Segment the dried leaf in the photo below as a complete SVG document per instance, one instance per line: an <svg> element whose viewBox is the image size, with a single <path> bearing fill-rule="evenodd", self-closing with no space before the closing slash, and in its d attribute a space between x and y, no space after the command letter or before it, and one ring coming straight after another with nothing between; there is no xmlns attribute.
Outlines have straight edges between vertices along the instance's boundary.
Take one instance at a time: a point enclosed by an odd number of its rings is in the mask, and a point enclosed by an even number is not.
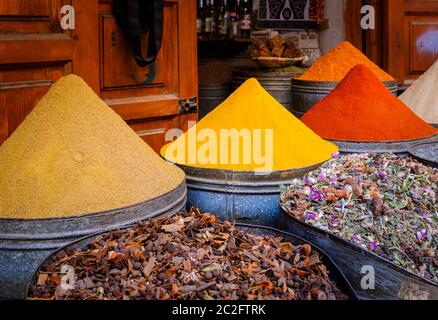
<svg viewBox="0 0 438 320"><path fill-rule="evenodd" d="M156 258L155 257L151 257L144 268L143 269L143 273L147 278L150 275L154 267L156 260Z"/></svg>
<svg viewBox="0 0 438 320"><path fill-rule="evenodd" d="M259 282L257 285L260 289L264 290L266 294L271 294L273 290L274 286L272 282L270 281L261 281L263 282Z"/></svg>
<svg viewBox="0 0 438 320"><path fill-rule="evenodd" d="M178 223L164 225L162 226L162 230L163 230L170 233L175 233L181 231L184 227L184 220L179 220Z"/></svg>
<svg viewBox="0 0 438 320"><path fill-rule="evenodd" d="M175 283L173 283L172 286L172 291L171 291L173 296L177 296L179 292L180 289L179 288L177 284Z"/></svg>
<svg viewBox="0 0 438 320"><path fill-rule="evenodd" d="M310 245L309 244L305 244L301 247L303 248L304 255L308 257L311 255L312 251L312 249Z"/></svg>
<svg viewBox="0 0 438 320"><path fill-rule="evenodd" d="M44 273L42 273L38 276L37 284L38 286L42 286L45 285L46 281L48 278L48 274Z"/></svg>
<svg viewBox="0 0 438 320"><path fill-rule="evenodd" d="M292 250L293 246L291 243L281 243L281 247L286 251L289 252Z"/></svg>

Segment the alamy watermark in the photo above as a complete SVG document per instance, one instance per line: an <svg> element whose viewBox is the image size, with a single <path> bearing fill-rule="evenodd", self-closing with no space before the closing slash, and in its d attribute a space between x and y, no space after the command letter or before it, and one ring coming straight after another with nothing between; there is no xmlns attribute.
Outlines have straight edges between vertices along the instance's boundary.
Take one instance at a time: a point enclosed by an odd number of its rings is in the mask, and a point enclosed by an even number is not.
<svg viewBox="0 0 438 320"><path fill-rule="evenodd" d="M182 136L183 130L176 128L167 131L165 137L167 143L179 137L174 143L168 146L164 155L167 160L178 163L183 163L189 165L227 165L254 166L254 174L263 175L273 172L274 162L274 129L239 129L235 128L215 130L207 128L197 130L194 120L189 123L189 130L186 135Z"/></svg>
<svg viewBox="0 0 438 320"><path fill-rule="evenodd" d="M376 24L375 9L373 6L369 5L363 5L361 9L361 14L363 15L361 19L361 27L363 30L367 30L372 29L373 31L376 27Z"/></svg>
<svg viewBox="0 0 438 320"><path fill-rule="evenodd" d="M364 276L361 278L361 282L360 284L362 289L365 290L375 290L375 271L374 267L369 265L366 265L361 268L361 274Z"/></svg>
<svg viewBox="0 0 438 320"><path fill-rule="evenodd" d="M69 265L63 265L61 268L61 274L64 274L61 278L60 287L64 290L71 290L75 289L75 270L73 266Z"/></svg>
<svg viewBox="0 0 438 320"><path fill-rule="evenodd" d="M61 9L60 14L61 12L61 19L60 24L62 29L65 30L74 30L76 26L75 21L75 10L73 6L71 5L64 5Z"/></svg>

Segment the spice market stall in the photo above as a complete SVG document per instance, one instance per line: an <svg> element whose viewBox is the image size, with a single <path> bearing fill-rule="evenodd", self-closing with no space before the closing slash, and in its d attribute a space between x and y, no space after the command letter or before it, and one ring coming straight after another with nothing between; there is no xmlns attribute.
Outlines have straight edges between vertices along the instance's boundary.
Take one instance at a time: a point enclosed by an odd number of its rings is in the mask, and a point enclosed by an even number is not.
<svg viewBox="0 0 438 320"><path fill-rule="evenodd" d="M363 2L355 0L153 0L51 1L17 0L0 5L0 299L61 300L286 300L288 311L296 300L438 300L438 128L438 72L436 31L438 11L430 1L397 1L403 12L390 19L384 15L394 12L393 1L375 1L378 28L366 29L359 23ZM74 28L65 28L65 9L73 8ZM396 37L391 29L397 22L404 26Z"/></svg>

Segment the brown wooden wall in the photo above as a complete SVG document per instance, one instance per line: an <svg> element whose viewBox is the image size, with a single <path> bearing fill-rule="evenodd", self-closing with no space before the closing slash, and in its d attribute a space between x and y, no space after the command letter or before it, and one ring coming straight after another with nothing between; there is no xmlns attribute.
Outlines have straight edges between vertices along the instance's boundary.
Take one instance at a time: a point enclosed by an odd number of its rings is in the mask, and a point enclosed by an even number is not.
<svg viewBox="0 0 438 320"><path fill-rule="evenodd" d="M164 143L164 133L166 129L184 127L189 119L196 119L196 114L180 115L179 100L197 97L196 5L196 0L165 0L163 45L156 63L147 68L139 68L132 57L130 45L118 28L111 13L111 0L0 0L0 144L13 132L48 89L53 82L64 75L74 73L79 75L117 112L128 122L135 131L157 151ZM76 30L65 31L60 28L60 8L66 4L73 5L76 11Z"/></svg>

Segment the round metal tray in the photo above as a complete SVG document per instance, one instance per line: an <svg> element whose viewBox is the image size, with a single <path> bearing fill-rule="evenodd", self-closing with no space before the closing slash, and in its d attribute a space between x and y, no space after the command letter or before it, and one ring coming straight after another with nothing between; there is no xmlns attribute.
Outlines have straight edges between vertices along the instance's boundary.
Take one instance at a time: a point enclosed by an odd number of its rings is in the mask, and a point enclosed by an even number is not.
<svg viewBox="0 0 438 320"><path fill-rule="evenodd" d="M428 281L355 244L345 240L331 233L306 223L288 214L286 209L282 208L281 221L281 229L294 234L330 253L330 256L346 276L349 282L352 286L360 299L371 300L438 300L438 285ZM374 279L374 289L370 289L366 286L363 286L364 276L372 273L373 277L368 279Z"/></svg>
<svg viewBox="0 0 438 320"><path fill-rule="evenodd" d="M350 300L357 300L358 298L356 293L348 281L343 273L333 260L323 250L311 243L293 234L273 228L253 225L249 224L237 223L236 226L247 232L261 236L266 236L282 237L286 241L296 245L310 244L319 254L322 262L326 265L330 275L330 279L334 281L341 292L348 296ZM28 284L26 292L30 294L31 287L37 283L37 274L40 268L45 264L50 262L52 256L61 251L66 250L66 248L71 247L82 250L90 243L100 236L107 232L100 232L100 233L79 239L72 243L57 250L44 260L40 264L36 269L31 279Z"/></svg>
<svg viewBox="0 0 438 320"><path fill-rule="evenodd" d="M300 178L309 172L318 169L323 163L309 167L299 169L284 171L277 171L267 175L257 175L253 172L239 172L200 168L178 165L186 174L188 193L188 197L187 204L198 208L202 211L216 215L221 220L244 222L272 227L277 227L280 213L279 200L281 190L281 186L288 185L296 178Z"/></svg>
<svg viewBox="0 0 438 320"><path fill-rule="evenodd" d="M167 214L174 214L181 210L186 204L187 190L185 181L171 192L145 202L127 207L104 212L75 217L27 220L19 219L0 219L0 299L23 299L26 295L27 286L34 272L43 260L55 250L71 243L77 239L99 232L112 230L131 225L139 221L149 219Z"/></svg>
<svg viewBox="0 0 438 320"><path fill-rule="evenodd" d="M409 149L409 154L410 156L427 165L436 168L438 168L438 140L437 142L431 143L425 143L419 144L414 146Z"/></svg>

